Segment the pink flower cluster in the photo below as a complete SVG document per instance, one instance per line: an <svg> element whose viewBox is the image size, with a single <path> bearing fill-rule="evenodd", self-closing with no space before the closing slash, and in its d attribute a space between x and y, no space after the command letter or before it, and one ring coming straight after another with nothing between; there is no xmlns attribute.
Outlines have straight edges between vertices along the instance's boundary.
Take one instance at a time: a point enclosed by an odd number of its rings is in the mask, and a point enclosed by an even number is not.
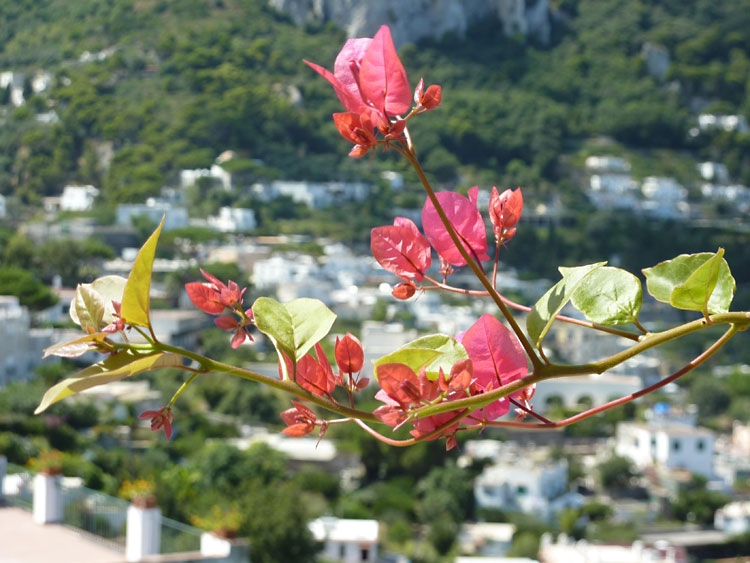
<svg viewBox="0 0 750 563"><path fill-rule="evenodd" d="M402 138L406 125L406 119L402 117L410 110L412 95L406 73L397 53L388 26L382 26L373 38L357 38L348 40L336 58L333 73L314 63L304 61L329 82L347 112L333 114L334 123L343 137L354 144L349 156L361 157L379 143L388 143ZM441 88L435 84L424 90L424 83L421 79L412 97L416 104L415 113L432 109L438 106L441 100ZM382 142L377 139L378 132L384 136Z"/></svg>
<svg viewBox="0 0 750 563"><path fill-rule="evenodd" d="M433 437L448 436L448 450L455 445L455 434L460 422L471 424L499 418L509 412L509 398L503 397L474 412L459 411L461 420L456 420L456 414L449 412L421 418L414 418L411 414L413 410L425 405L484 394L524 377L528 370L526 357L518 338L498 320L490 315L483 315L471 328L459 337L470 358L456 362L447 376L441 370L437 380L430 380L423 368L418 375L408 366L399 363L385 364L378 367L378 379L382 389L375 396L385 404L373 412L388 426L398 427L407 422L411 422L415 428L410 433L415 437L423 437L449 424ZM531 395L524 389L513 394L524 398Z"/></svg>

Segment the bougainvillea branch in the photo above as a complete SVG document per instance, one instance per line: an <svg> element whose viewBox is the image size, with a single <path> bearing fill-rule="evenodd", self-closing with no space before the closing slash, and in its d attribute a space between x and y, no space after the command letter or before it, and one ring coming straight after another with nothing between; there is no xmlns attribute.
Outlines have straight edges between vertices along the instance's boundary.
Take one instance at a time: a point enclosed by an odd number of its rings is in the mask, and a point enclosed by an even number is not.
<svg viewBox="0 0 750 563"><path fill-rule="evenodd" d="M241 352L260 332L277 353L279 377L268 376L212 359L200 353L157 341L150 319L150 284L154 257L163 221L140 249L128 279L110 275L78 287L70 308L71 319L82 328L82 337L50 347L45 354L74 358L95 350L105 358L48 389L36 412L93 386L165 368L180 369L190 374L165 407L140 414L170 439L179 397L205 373L223 373L282 391L291 397L291 406L279 414L285 435L298 438L316 431L321 439L332 424L354 424L384 443L399 447L444 437L447 449L457 446L456 433L493 426L538 429L560 428L636 399L661 388L701 365L738 333L750 327L750 312L729 312L736 285L722 250L684 255L643 270L648 293L659 302L700 316L696 319L658 332L649 331L639 320L643 296L642 281L633 274L602 262L558 269L562 277L531 307L507 299L497 289L500 247L511 253L517 229L522 228L523 197L521 190L491 190L489 208L479 209L479 187L470 188L467 195L433 189L420 163L408 128L416 117L440 107L442 88L419 81L412 95L405 69L398 57L387 26L370 38L349 39L335 60L333 73L314 63L306 63L330 83L345 111L333 115L337 130L352 146L349 155L358 158L378 148L394 150L410 163L426 195L420 225L402 216L371 231L371 252L376 261L399 280L392 295L402 301L429 290L454 292L469 300L489 297L499 315L484 314L459 335L428 334L378 358L367 358L358 337L350 333L335 336L335 362L330 361L320 343L329 336L337 315L319 300L302 298L285 303L261 296L250 306L244 302L246 290L232 280L223 280L202 269L203 280L186 284L185 291L196 308L213 317L216 326L230 333L227 344ZM716 325L730 325L726 332L691 362L657 384L555 422L535 411L532 402L536 385L550 379L605 372L646 351ZM613 355L578 365L553 364L545 355L544 340L555 322L565 322L631 341L631 346ZM484 288L479 290L457 287L446 281L456 270L467 266ZM371 412L357 408L357 395L375 383L379 406ZM408 429L411 439L394 439L375 428ZM492 271L488 276L483 263L490 260L487 232L493 234L495 247ZM584 320L561 314L567 305L577 308ZM131 342L125 333L133 328L145 342ZM513 312L525 314L525 331Z"/></svg>

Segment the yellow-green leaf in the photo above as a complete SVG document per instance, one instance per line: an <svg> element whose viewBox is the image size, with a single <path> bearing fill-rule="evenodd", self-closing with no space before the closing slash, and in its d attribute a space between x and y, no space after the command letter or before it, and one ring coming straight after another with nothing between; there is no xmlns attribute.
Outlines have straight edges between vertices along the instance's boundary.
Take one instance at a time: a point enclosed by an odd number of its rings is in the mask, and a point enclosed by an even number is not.
<svg viewBox="0 0 750 563"><path fill-rule="evenodd" d="M718 277L708 300L707 307L709 313L724 313L728 311L736 288L736 284L725 259L713 253L699 253L689 255L685 254L643 270L647 283L648 292L657 300L679 308L685 308L702 311L703 307L683 307L684 303L683 296L678 291L676 305L672 299L672 295L676 288L687 285L688 289L692 285L687 282L702 266L711 260L719 260Z"/></svg>
<svg viewBox="0 0 750 563"><path fill-rule="evenodd" d="M131 351L123 351L100 362L82 370L73 376L63 380L47 390L34 414L39 414L56 402L90 388L126 378L137 374L162 368L178 367L182 365L180 356L163 353L147 354L136 354Z"/></svg>
<svg viewBox="0 0 750 563"><path fill-rule="evenodd" d="M636 276L622 269L611 267L601 267L588 274L582 281L572 296L571 303L585 315L588 320L603 325L618 325L636 322L642 305L642 290L640 282Z"/></svg>
<svg viewBox="0 0 750 563"><path fill-rule="evenodd" d="M286 362L282 359L285 354L294 364L298 361L318 342L327 335L337 316L319 300L304 298L300 298L287 303L282 303L266 297L261 297L254 302L252 309L258 330L268 336L279 354L281 368L286 378L291 377L286 372Z"/></svg>
<svg viewBox="0 0 750 563"><path fill-rule="evenodd" d="M87 301L91 306L94 301L98 303L97 308L103 307L103 313L100 309L96 314L97 323L94 329L97 331L113 322L115 311L111 301L121 302L127 280L121 276L109 275L97 279L89 284L79 284L76 294L70 305L70 316L72 320L86 331L87 327L84 323L91 326L89 309L85 306ZM79 316L79 308L82 308L82 314ZM84 297L81 293L85 293L88 297Z"/></svg>
<svg viewBox="0 0 750 563"><path fill-rule="evenodd" d="M150 326L149 311L150 295L149 297L153 263L158 239L165 220L165 215L159 225L142 247L137 255L124 290L121 309L121 316L128 324L146 327Z"/></svg>
<svg viewBox="0 0 750 563"><path fill-rule="evenodd" d="M377 379L379 366L391 363L401 363L407 365L417 374L425 366L427 378L434 380L438 379L440 368L448 374L455 363L461 360L468 359L469 356L464 347L452 337L441 334L434 334L422 337L403 346L398 350L376 360L374 364L374 373Z"/></svg>
<svg viewBox="0 0 750 563"><path fill-rule="evenodd" d="M79 284L76 290L76 294L71 304L71 316L80 326L87 333L95 332L104 326L102 323L104 314L105 304L103 299L99 293L89 284Z"/></svg>

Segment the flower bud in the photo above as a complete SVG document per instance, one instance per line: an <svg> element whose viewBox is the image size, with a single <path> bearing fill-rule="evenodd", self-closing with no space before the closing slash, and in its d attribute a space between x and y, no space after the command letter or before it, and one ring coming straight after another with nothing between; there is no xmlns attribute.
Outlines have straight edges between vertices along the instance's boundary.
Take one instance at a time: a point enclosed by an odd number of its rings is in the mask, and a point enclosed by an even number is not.
<svg viewBox="0 0 750 563"><path fill-rule="evenodd" d="M430 85L421 98L421 104L425 109L430 110L434 109L440 105L442 98L442 91L440 85Z"/></svg>
<svg viewBox="0 0 750 563"><path fill-rule="evenodd" d="M416 285L411 281L400 283L393 288L392 294L396 299L405 300L411 298L415 294L416 290Z"/></svg>
<svg viewBox="0 0 750 563"><path fill-rule="evenodd" d="M421 78L415 90L414 97L414 102L419 106L425 110L432 110L440 105L442 98L442 91L440 85L430 85L425 92L424 87L424 82Z"/></svg>
<svg viewBox="0 0 750 563"><path fill-rule="evenodd" d="M493 225L493 229L497 240L509 239L513 237L516 231L514 227L520 218L523 207L523 199L521 189L512 190L508 189L501 194L499 194L496 187L493 188L490 200L489 211L491 221Z"/></svg>

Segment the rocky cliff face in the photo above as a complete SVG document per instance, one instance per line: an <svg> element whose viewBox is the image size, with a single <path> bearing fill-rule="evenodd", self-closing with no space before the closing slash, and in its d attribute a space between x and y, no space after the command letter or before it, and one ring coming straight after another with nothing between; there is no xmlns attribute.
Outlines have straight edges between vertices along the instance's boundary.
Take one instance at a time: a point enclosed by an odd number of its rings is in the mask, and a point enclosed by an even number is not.
<svg viewBox="0 0 750 563"><path fill-rule="evenodd" d="M428 37L439 38L449 31L463 37L471 24L484 18L492 17L498 19L498 31L508 35L519 34L533 36L543 42L548 42L550 31L550 13L549 0L269 0L270 5L281 12L288 14L297 25L312 21L321 23L332 22L345 30L349 37L371 37L381 25L386 24L390 26L395 43L399 45Z"/></svg>

